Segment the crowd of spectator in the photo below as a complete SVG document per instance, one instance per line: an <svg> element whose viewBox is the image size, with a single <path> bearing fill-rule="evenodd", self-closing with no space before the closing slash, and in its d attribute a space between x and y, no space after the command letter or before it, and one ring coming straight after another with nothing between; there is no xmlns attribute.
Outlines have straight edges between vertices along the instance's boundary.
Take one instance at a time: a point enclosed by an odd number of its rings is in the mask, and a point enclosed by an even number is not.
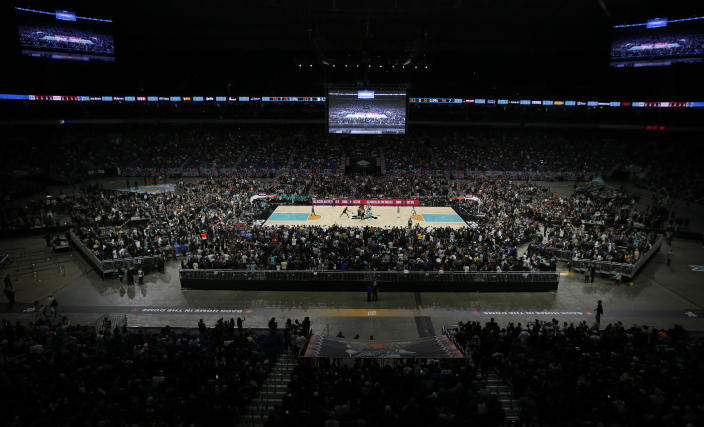
<svg viewBox="0 0 704 427"><path fill-rule="evenodd" d="M52 173L83 167L102 167L144 175L134 182L135 187L150 174L178 171L183 175L228 175L197 181L182 182L174 193L148 195L95 189L0 210L1 229L23 229L72 224L77 234L99 259L117 259L148 255L183 256L184 266L203 268L284 269L367 269L505 271L555 268L555 262L548 248L571 252L573 259L634 263L651 248L667 212L660 207L643 211L634 195L589 189L561 198L530 182L516 182L503 178L459 180L455 168L546 171L570 169L586 175L615 168L624 157L609 142L532 132L527 143L519 132L485 132L471 136L457 132L429 132L364 140L318 134L307 127L286 133L276 128L259 132L249 128L161 127L138 126L128 129L58 132L62 163L52 162L44 151L29 149L25 151L37 157L35 168L53 164ZM311 198L414 198L426 206L451 206L473 226L468 230L392 230L368 227L359 232L351 228L271 228L258 225L257 219L264 219L273 202L265 199L250 201L259 192L278 196L275 203L310 203ZM386 175L344 175L343 160L366 155L378 158ZM2 147L10 152L10 161L21 158L16 142ZM453 199L467 194L479 195L480 203ZM518 245L531 243L527 253L518 253ZM594 143L601 149L587 149L586 143ZM127 177L125 187L134 187ZM98 143L106 135L108 143Z"/></svg>
<svg viewBox="0 0 704 427"><path fill-rule="evenodd" d="M160 254L166 246L173 255L193 248L194 242L210 240L235 232L244 220L244 214L253 215L266 207L266 201L250 202L248 197L268 188L263 182L246 179L208 180L193 183L184 183L179 186L179 191L155 195L145 195L136 193L115 191L90 193L74 211L71 219L77 227L78 237L88 246L99 259L112 259Z"/></svg>
<svg viewBox="0 0 704 427"><path fill-rule="evenodd" d="M28 200L23 204L14 206L9 206L0 210L0 230L19 230L23 231L61 226L70 225L70 214L74 203L73 199L68 197L63 193L55 197L46 197L42 199Z"/></svg>
<svg viewBox="0 0 704 427"><path fill-rule="evenodd" d="M461 230L446 228L425 229L418 227L413 228L347 227L334 226L326 228L308 226L280 227L255 226L250 229L243 229L244 237L222 242L216 239L215 245L196 244L195 250L189 252L182 262L183 268L228 268L246 270L328 270L355 271L363 270L428 271L522 271L539 269L542 265L519 256L517 252L517 242L506 236L482 236L481 232L469 228Z"/></svg>
<svg viewBox="0 0 704 427"><path fill-rule="evenodd" d="M447 200L451 192L449 179L443 175L426 175L382 176L362 175L339 175L337 176L330 176L323 179L314 180L311 190L312 197L329 198L409 198L429 200L438 199Z"/></svg>
<svg viewBox="0 0 704 427"><path fill-rule="evenodd" d="M329 227L324 228L316 226L276 227L258 225L248 213L266 209L267 201L250 202L247 196L258 183L248 180L210 180L181 185L178 192L153 195L119 192L98 192L86 197L73 212L72 219L78 236L99 259L117 259L138 256L165 254L169 256L183 254L182 265L188 268L228 268L258 270L264 269L389 270L501 271L542 269L546 266L539 256L529 259L519 256L517 246L533 239L540 233L538 223L521 214L519 192L524 191L523 196L541 191L536 186L525 189L506 181L486 180L481 183L486 199L481 208L478 227L459 230L440 228ZM272 183L270 190L276 191L276 183Z"/></svg>
<svg viewBox="0 0 704 427"><path fill-rule="evenodd" d="M636 263L641 256L652 248L656 239L656 234L653 230L661 229L667 217L667 210L657 204L651 205L644 210L637 205L638 199L634 196L623 191L611 190L606 191L598 187L584 192L577 192L570 198L550 198L527 205L532 217L545 221L544 238L531 249L539 250L541 245L548 248L571 251L571 259L625 263Z"/></svg>
<svg viewBox="0 0 704 427"><path fill-rule="evenodd" d="M483 326L478 322L459 323L452 333L456 341L483 371L496 371L510 383L520 408L520 425L573 426L692 426L700 425L704 419L704 409L699 385L704 378L704 341L700 338L692 338L681 326L665 329L634 325L628 328L619 321L600 329L597 325L591 326L584 322L574 324L555 320L543 322L536 320L525 325L512 323L503 328L492 320Z"/></svg>
<svg viewBox="0 0 704 427"><path fill-rule="evenodd" d="M65 317L57 321L41 318L28 325L3 321L0 330L0 376L4 384L12 384L13 390L4 399L4 424L12 426L59 424L64 425L193 425L236 424L238 419L269 373L277 357L285 348L285 333L278 329L257 333L235 327L235 321L221 319L210 329L200 322L198 331L188 330L178 332L167 326L159 331L129 330L123 325L109 325L98 331L92 326L71 325ZM286 328L294 341L298 337Z"/></svg>
<svg viewBox="0 0 704 427"><path fill-rule="evenodd" d="M288 426L346 426L350 425L381 426L447 426L474 425L487 427L503 425L504 415L500 401L484 387L477 370L462 360L423 361L403 360L396 364L383 366L377 360L357 361L353 365L324 359L314 366L305 364L296 367L292 374L287 393L279 407L270 413L265 425L269 427Z"/></svg>
<svg viewBox="0 0 704 427"><path fill-rule="evenodd" d="M95 189L69 197L48 200L24 211L36 214L35 220L60 217L64 223L72 224L76 235L99 259L106 260L159 255L165 260L181 254L183 268L226 268L256 270L299 270L520 271L554 269L557 261L547 249L571 251L573 259L634 263L654 245L655 233L666 219L667 211L652 209L641 211L635 198L620 190L603 190L600 186L588 187L568 197L554 196L546 187L503 179L484 179L468 181L453 181L443 176L312 176L291 174L268 180L241 178L221 178L179 183L175 192L149 194ZM273 227L259 224L273 208L271 199L250 200L260 192L279 195L275 203L310 202L311 197L419 198L422 205L450 205L471 224L469 228L457 230L435 227L391 228L366 224L355 227L283 226ZM465 194L478 194L478 202L453 198ZM519 253L518 246L530 243L527 253ZM10 212L3 213L2 218L24 218Z"/></svg>
<svg viewBox="0 0 704 427"><path fill-rule="evenodd" d="M242 170L272 169L278 171L289 169L308 171L341 170L343 158L360 152L366 157L382 157L387 171L462 170L573 171L588 175L606 172L621 159L614 155L614 149L597 137L589 139L583 137L533 133L483 131L468 133L445 131L440 132L420 131L405 135L388 135L365 140L349 136L331 135L304 127L291 129L274 127L266 129L194 126L176 127L145 126L109 127L78 129L67 127L38 133L35 140L25 133L9 137L23 148L12 144L3 148L3 153L14 167L29 167L77 178L88 170L120 168L121 173L144 175L182 174L186 169L202 169L201 174L211 174L213 169L236 168ZM53 144L50 151L41 146L50 140ZM589 146L590 150L575 149L580 148Z"/></svg>
<svg viewBox="0 0 704 427"><path fill-rule="evenodd" d="M697 200L704 196L704 181L693 163L688 161L688 152L662 138L621 135L616 139L608 133L501 129L494 130L416 129L410 134L363 138L343 135L328 135L325 130L305 126L261 128L205 125L175 126L131 125L76 128L68 125L63 127L7 134L8 142L0 150L5 163L13 169L69 182L77 182L91 177L90 171L100 170L127 176L223 176L271 178L278 175L294 173L306 175L340 175L345 171L345 158L374 158L380 163L383 173L391 175L447 174L458 179L482 172L518 172L542 179L565 177L572 179L589 179L593 177L625 176L646 187L673 197ZM641 149L632 151L630 144L637 144Z"/></svg>

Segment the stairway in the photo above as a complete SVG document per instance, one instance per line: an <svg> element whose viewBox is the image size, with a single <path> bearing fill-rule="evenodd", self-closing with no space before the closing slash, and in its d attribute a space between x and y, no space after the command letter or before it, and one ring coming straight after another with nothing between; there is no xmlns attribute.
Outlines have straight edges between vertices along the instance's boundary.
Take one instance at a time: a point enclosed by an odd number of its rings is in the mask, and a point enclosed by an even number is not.
<svg viewBox="0 0 704 427"><path fill-rule="evenodd" d="M519 402L514 397L510 386L503 381L495 372L489 372L487 376L487 388L492 394L496 395L498 399L501 403L506 417L505 420L505 425L510 426L516 421L518 420L519 410Z"/></svg>
<svg viewBox="0 0 704 427"><path fill-rule="evenodd" d="M255 398L252 400L239 421L238 427L260 427L264 425L268 419L269 412L274 409L274 406L280 404L287 390L290 379L291 373L297 364L297 360L296 356L289 352L282 354L270 372Z"/></svg>

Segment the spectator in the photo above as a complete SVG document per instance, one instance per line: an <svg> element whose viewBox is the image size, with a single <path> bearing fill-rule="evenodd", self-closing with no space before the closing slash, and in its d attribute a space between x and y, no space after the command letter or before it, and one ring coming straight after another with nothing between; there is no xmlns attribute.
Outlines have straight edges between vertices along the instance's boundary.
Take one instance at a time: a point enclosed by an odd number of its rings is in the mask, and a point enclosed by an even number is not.
<svg viewBox="0 0 704 427"><path fill-rule="evenodd" d="M15 303L15 291L10 278L9 274L6 274L4 281L4 293L8 300L8 311L11 310Z"/></svg>
<svg viewBox="0 0 704 427"><path fill-rule="evenodd" d="M595 310L596 318L596 322L598 326L600 323L601 318L604 312L601 299L600 301L599 299L598 304Z"/></svg>

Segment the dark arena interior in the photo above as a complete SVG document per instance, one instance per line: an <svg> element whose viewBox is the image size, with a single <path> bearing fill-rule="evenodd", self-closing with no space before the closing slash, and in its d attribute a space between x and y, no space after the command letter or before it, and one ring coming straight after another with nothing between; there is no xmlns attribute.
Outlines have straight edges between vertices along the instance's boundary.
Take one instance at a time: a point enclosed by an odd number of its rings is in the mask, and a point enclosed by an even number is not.
<svg viewBox="0 0 704 427"><path fill-rule="evenodd" d="M704 2L677 0L525 0L231 1L227 2L19 0L0 5L0 51L5 76L0 82L0 272L5 290L0 297L0 379L3 385L2 426L353 426L704 427L704 78Z"/></svg>

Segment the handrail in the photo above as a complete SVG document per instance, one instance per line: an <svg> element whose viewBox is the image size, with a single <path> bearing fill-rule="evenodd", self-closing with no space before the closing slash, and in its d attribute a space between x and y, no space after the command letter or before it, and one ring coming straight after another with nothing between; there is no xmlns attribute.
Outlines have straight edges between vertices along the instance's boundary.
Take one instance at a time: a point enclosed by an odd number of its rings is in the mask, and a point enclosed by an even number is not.
<svg viewBox="0 0 704 427"><path fill-rule="evenodd" d="M265 281L306 281L310 282L343 281L369 282L373 281L386 282L427 282L431 281L442 282L518 282L558 283L559 279L559 273L550 271L491 272L437 271L350 271L328 270L254 270L194 269L180 269L180 279L215 280L242 280Z"/></svg>
<svg viewBox="0 0 704 427"><path fill-rule="evenodd" d="M137 265L145 267L156 263L158 256L145 256L124 258L104 260L99 259L75 234L71 229L67 234L69 239L83 254L94 267L104 278L106 274L113 273L125 265L132 266L137 266Z"/></svg>
<svg viewBox="0 0 704 427"><path fill-rule="evenodd" d="M563 249L553 248L545 248L549 253L555 255L559 260L571 262L571 267L576 270L582 270L588 267L594 266L597 272L612 275L620 272L622 276L629 277L634 277L637 273L653 255L659 251L663 240L661 235L656 240L651 249L642 255L639 260L632 264L607 261L595 261L587 259L571 259L572 251Z"/></svg>

